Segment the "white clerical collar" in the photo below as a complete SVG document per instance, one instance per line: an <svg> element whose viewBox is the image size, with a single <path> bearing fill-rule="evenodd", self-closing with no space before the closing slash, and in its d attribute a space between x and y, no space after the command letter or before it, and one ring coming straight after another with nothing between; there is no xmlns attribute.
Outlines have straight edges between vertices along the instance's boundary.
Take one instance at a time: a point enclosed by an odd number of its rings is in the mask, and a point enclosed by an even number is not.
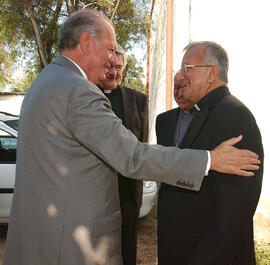
<svg viewBox="0 0 270 265"><path fill-rule="evenodd" d="M197 111L200 111L200 109L198 105L196 103L193 108L191 109L196 108ZM183 112L187 114L190 113L190 110L182 110Z"/></svg>
<svg viewBox="0 0 270 265"><path fill-rule="evenodd" d="M189 114L191 112L188 110L182 110L185 114Z"/></svg>
<svg viewBox="0 0 270 265"><path fill-rule="evenodd" d="M63 55L61 55L71 61L79 70L83 76L84 78L88 80L88 78L86 74L81 68L81 67L68 57Z"/></svg>
<svg viewBox="0 0 270 265"><path fill-rule="evenodd" d="M198 105L196 104L193 106L198 110L196 111L200 111L200 109Z"/></svg>
<svg viewBox="0 0 270 265"><path fill-rule="evenodd" d="M107 94L111 93L113 91L111 90L104 89L104 93Z"/></svg>

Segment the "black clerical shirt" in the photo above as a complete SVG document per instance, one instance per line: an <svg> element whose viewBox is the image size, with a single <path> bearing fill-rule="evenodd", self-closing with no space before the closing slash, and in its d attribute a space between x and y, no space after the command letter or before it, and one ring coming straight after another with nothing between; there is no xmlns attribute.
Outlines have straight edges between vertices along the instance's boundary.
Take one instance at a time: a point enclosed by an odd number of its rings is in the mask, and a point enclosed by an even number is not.
<svg viewBox="0 0 270 265"><path fill-rule="evenodd" d="M112 90L105 90L102 88L100 88L103 92L105 95L109 100L111 104L113 112L117 115L116 116L122 120L123 120L124 116L123 105L121 91L119 85L118 87Z"/></svg>

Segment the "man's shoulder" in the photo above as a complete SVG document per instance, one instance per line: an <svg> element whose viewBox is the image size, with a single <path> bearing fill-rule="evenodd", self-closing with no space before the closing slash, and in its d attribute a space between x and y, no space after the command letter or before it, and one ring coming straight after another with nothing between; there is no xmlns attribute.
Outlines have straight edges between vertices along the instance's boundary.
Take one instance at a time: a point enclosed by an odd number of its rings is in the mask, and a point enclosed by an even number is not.
<svg viewBox="0 0 270 265"><path fill-rule="evenodd" d="M229 114L235 113L235 114L243 112L250 113L250 111L246 105L239 99L233 95L228 95L222 99L218 105L217 109L222 110L223 113L228 115Z"/></svg>
<svg viewBox="0 0 270 265"><path fill-rule="evenodd" d="M158 116L157 114L157 119L163 119L168 117L169 116L177 114L179 110L178 106L177 108L172 109L162 113L161 112Z"/></svg>
<svg viewBox="0 0 270 265"><path fill-rule="evenodd" d="M232 95L228 95L221 100L218 105L214 108L211 116L213 121L216 123L221 123L225 126L229 126L232 128L241 126L243 128L250 128L251 130L251 127L255 128L256 120L253 114L247 106L240 100L236 97ZM250 125L253 124L252 126Z"/></svg>

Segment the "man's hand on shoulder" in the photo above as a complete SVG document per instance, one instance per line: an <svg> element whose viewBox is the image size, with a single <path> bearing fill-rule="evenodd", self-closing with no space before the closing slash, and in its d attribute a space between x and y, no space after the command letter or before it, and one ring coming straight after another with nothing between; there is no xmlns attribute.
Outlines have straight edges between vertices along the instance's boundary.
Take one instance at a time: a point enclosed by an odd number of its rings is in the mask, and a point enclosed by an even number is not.
<svg viewBox="0 0 270 265"><path fill-rule="evenodd" d="M211 164L210 169L223 173L232 174L242 176L250 177L254 175L253 170L258 170L259 168L260 161L257 154L251 151L237 148L233 146L237 143L242 140L241 134L240 136L233 138L223 142L214 149L215 150L210 151L211 159Z"/></svg>

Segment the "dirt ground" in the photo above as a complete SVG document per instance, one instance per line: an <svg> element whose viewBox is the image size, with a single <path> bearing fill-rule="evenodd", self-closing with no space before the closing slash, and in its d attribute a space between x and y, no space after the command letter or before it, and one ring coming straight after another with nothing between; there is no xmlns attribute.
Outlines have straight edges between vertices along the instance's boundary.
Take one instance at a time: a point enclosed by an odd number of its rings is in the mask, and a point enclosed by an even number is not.
<svg viewBox="0 0 270 265"><path fill-rule="evenodd" d="M155 205L149 214L145 217L139 219L138 228L137 249L137 265L156 265L157 263L157 234L156 236L157 227L156 202Z"/></svg>
<svg viewBox="0 0 270 265"><path fill-rule="evenodd" d="M149 214L145 217L139 219L138 227L137 258L137 265L157 265L157 237L156 233L157 227L156 202L155 205ZM0 226L0 265L2 264L2 260L3 256L5 240L7 230L7 226ZM260 246L266 249L270 249L270 243L266 246ZM264 263L259 263L257 264L270 265L270 261Z"/></svg>

